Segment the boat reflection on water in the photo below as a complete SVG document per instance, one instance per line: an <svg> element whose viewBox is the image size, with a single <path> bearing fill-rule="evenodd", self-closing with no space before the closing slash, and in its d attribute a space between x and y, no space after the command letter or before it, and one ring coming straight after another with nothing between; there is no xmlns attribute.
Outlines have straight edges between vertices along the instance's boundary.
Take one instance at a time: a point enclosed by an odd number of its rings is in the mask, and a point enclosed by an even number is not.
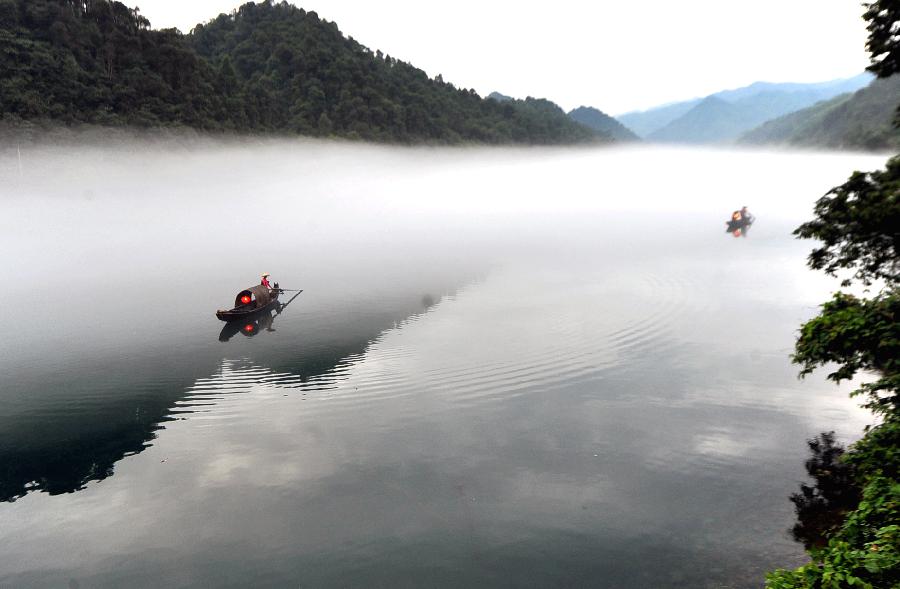
<svg viewBox="0 0 900 589"><path fill-rule="evenodd" d="M333 313L310 313L304 316L304 333L285 328L280 342L262 339L250 344L257 356L243 349L241 360L231 361L221 343L211 341L203 327L210 318L197 316L189 331L198 337L189 340L190 355L159 342L169 342L170 332L159 328L156 340L134 339L130 344L136 351L117 363L108 363L106 348L100 348L74 371L61 371L54 381L15 381L13 391L2 390L7 411L0 411L0 506L34 493L60 495L84 491L90 483L114 477L119 461L150 449L173 421L184 420L207 405L193 406L191 400L213 391L215 397L235 391L233 386L205 388L203 383L223 383L222 366L247 363L283 382L305 382L334 373L337 366L364 357L371 344L384 334L427 312L440 301L442 297L396 292L391 297L364 298ZM286 304L263 315L226 325L219 339L226 342L240 331L247 337L274 329L273 322L285 310ZM22 406L18 414L9 409ZM0 580L0 587L11 586Z"/></svg>
<svg viewBox="0 0 900 589"><path fill-rule="evenodd" d="M275 318L283 312L303 291L296 293L289 301L283 304L279 303L275 308L260 312L248 317L227 322L219 334L219 342L227 342L233 338L238 332L247 337L253 337L262 331L271 332L276 331L273 326Z"/></svg>
<svg viewBox="0 0 900 589"><path fill-rule="evenodd" d="M746 237L749 231L750 225L748 224L729 231L734 238Z"/></svg>
<svg viewBox="0 0 900 589"><path fill-rule="evenodd" d="M256 335L261 331L276 331L272 326L276 314L272 310L258 314L252 318L243 320L237 320L226 323L219 335L219 341L226 342L233 338L238 332L247 337L252 337Z"/></svg>

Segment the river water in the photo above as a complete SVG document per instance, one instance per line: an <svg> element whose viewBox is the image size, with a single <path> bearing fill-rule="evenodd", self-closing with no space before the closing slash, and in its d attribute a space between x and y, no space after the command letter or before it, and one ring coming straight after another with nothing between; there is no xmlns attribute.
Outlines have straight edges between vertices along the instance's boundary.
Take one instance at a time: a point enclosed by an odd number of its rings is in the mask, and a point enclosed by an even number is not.
<svg viewBox="0 0 900 589"><path fill-rule="evenodd" d="M5 295L0 370L0 587L11 587L760 587L766 570L803 563L803 550L789 538L794 515L788 497L804 479L805 439L832 429L845 441L856 438L871 418L819 373L800 382L788 358L799 326L838 284L804 267L811 244L794 240L789 232L811 215L813 201L856 169L876 169L886 158L870 155L657 149L405 149L316 142L221 143L192 140L24 148L0 153L0 272ZM286 288L304 290L278 314L229 330L213 316L264 271ZM724 233L724 219L745 203L759 219L744 237Z"/></svg>

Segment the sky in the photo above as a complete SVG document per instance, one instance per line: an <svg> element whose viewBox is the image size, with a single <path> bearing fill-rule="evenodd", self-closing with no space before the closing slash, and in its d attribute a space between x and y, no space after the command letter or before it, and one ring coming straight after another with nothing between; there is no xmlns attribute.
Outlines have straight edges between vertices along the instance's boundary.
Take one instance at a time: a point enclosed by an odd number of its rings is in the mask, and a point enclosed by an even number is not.
<svg viewBox="0 0 900 589"><path fill-rule="evenodd" d="M756 0L749 2L714 0L653 0L633 1L535 0L457 0L451 3L416 0L294 0L294 4L337 23L342 32L368 47L408 62L459 87L473 88L483 96L493 91L520 98L533 96L551 99L567 110L586 104L614 115L760 82L816 82L857 75L868 65L863 9L857 0ZM235 0L126 0L126 4L137 5L155 28L176 27L184 31L242 4Z"/></svg>

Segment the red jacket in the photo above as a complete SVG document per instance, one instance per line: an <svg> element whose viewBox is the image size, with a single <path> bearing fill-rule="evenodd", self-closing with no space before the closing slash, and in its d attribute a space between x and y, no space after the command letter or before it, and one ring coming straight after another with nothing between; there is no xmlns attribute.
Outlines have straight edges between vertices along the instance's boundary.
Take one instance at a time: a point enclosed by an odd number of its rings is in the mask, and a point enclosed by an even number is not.
<svg viewBox="0 0 900 589"><path fill-rule="evenodd" d="M267 288L271 289L271 286L269 282L267 277L262 277L262 279L261 284Z"/></svg>

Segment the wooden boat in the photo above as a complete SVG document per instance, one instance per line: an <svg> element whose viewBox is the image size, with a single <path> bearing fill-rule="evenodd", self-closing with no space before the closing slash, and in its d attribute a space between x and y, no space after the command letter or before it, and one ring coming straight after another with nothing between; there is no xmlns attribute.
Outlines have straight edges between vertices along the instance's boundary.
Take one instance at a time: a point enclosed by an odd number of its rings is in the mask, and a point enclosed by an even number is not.
<svg viewBox="0 0 900 589"><path fill-rule="evenodd" d="M275 331L273 326L275 318L281 314L303 291L299 290L285 303L278 302L274 308L260 311L258 310L249 314L227 321L219 335L219 341L223 342L227 342L239 332L246 337L253 337L262 331L271 332ZM277 294L282 294L284 290L279 290Z"/></svg>
<svg viewBox="0 0 900 589"><path fill-rule="evenodd" d="M262 285L258 285L245 289L238 293L235 299L234 307L230 310L217 310L216 317L223 321L232 321L240 319L246 319L256 314L271 310L278 305L278 298L280 291L277 284L271 290Z"/></svg>

